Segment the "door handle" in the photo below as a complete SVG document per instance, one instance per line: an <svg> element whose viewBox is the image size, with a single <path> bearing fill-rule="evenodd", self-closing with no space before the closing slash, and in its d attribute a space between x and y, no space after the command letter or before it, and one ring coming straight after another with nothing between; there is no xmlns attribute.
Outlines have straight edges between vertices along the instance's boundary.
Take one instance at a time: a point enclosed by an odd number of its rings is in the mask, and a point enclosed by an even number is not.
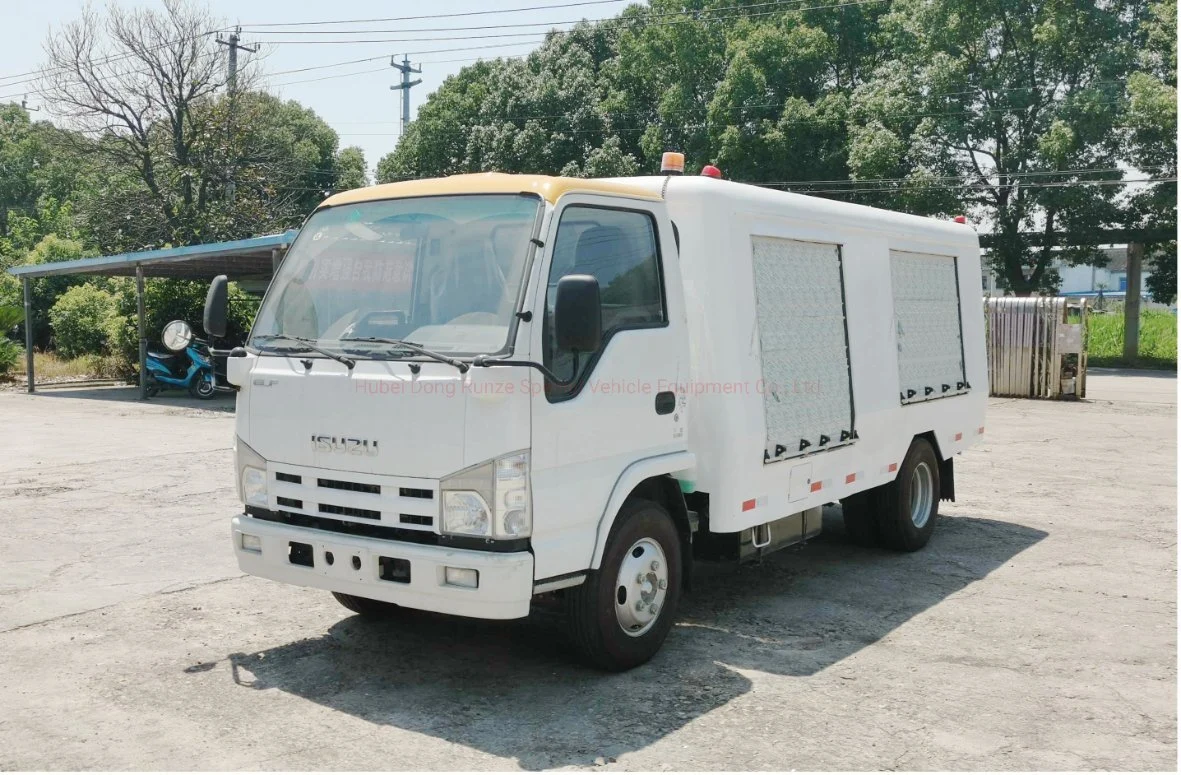
<svg viewBox="0 0 1181 775"><path fill-rule="evenodd" d="M656 394L655 399L655 410L658 415L664 415L672 413L675 410L676 400L675 394L671 391L663 391Z"/></svg>

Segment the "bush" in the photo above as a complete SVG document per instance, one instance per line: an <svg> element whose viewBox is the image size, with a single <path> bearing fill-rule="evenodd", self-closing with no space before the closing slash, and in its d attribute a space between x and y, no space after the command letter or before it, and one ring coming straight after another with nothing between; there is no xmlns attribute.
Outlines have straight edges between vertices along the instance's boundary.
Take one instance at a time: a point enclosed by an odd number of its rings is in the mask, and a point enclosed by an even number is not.
<svg viewBox="0 0 1181 775"><path fill-rule="evenodd" d="M63 358L70 359L89 354L100 354L106 351L108 338L108 322L114 312L116 299L109 293L90 285L80 285L69 289L54 303L49 312L50 323L54 331L56 350Z"/></svg>
<svg viewBox="0 0 1181 775"><path fill-rule="evenodd" d="M0 335L0 374L5 374L12 370L22 359L24 352L22 348L10 339Z"/></svg>
<svg viewBox="0 0 1181 775"><path fill-rule="evenodd" d="M90 355L85 357L86 370L89 375L99 379L114 379L131 378L136 375L136 366L129 362L120 355Z"/></svg>
<svg viewBox="0 0 1181 775"><path fill-rule="evenodd" d="M24 318L24 313L21 307L13 305L14 306L0 306L0 336L7 334L14 328L22 322Z"/></svg>

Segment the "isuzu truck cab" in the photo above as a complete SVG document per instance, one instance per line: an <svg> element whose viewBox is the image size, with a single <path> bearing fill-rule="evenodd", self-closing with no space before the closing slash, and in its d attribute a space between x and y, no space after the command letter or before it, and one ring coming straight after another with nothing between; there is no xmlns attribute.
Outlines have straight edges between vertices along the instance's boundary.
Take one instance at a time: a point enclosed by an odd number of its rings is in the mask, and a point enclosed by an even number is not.
<svg viewBox="0 0 1181 775"><path fill-rule="evenodd" d="M618 671L644 662L657 651L671 627L695 557L747 561L813 536L821 529L820 506L840 500L848 533L855 542L907 551L924 547L935 527L940 500L954 497L952 459L983 434L986 378L978 239L967 226L697 176L584 179L488 173L381 185L332 195L310 216L279 267L245 344L228 358L227 377L237 390L235 469L244 510L232 519L232 543L243 572L326 591L359 614L391 616L404 607L493 620L520 618L541 601L564 609L573 643L593 664ZM225 277L211 285L204 324L211 336L225 333Z"/></svg>

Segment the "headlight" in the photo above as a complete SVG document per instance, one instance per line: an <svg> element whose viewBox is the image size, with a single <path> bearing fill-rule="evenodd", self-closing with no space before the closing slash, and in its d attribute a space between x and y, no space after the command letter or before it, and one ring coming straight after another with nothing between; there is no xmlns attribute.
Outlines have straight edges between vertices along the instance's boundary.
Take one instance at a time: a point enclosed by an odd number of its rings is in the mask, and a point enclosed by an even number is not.
<svg viewBox="0 0 1181 775"><path fill-rule="evenodd" d="M501 457L447 477L441 482L442 498L441 529L442 533L480 536L501 539L511 539L529 537L532 528L529 477L529 457L527 451Z"/></svg>
<svg viewBox="0 0 1181 775"><path fill-rule="evenodd" d="M265 470L249 466L242 468L241 481L244 504L266 507L268 503Z"/></svg>
<svg viewBox="0 0 1181 775"><path fill-rule="evenodd" d="M239 438L235 436L234 456L239 498L244 504L264 507L268 506L267 489L266 462L262 457Z"/></svg>
<svg viewBox="0 0 1181 775"><path fill-rule="evenodd" d="M443 492L443 515L442 526L443 532L482 536L488 534L491 521L488 506L484 499L477 492L460 490Z"/></svg>

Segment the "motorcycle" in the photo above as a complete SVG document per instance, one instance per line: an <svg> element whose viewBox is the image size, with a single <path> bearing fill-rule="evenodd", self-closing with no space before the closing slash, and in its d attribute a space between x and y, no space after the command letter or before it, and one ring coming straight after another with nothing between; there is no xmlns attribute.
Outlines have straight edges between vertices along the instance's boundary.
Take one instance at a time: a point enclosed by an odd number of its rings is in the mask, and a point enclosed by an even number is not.
<svg viewBox="0 0 1181 775"><path fill-rule="evenodd" d="M147 355L147 390L149 396L155 396L163 389L187 389L193 397L203 399L211 399L218 391L217 378L214 370L212 352L209 344L195 337L190 326L182 320L174 320L164 327L161 339L168 353L149 351Z"/></svg>

